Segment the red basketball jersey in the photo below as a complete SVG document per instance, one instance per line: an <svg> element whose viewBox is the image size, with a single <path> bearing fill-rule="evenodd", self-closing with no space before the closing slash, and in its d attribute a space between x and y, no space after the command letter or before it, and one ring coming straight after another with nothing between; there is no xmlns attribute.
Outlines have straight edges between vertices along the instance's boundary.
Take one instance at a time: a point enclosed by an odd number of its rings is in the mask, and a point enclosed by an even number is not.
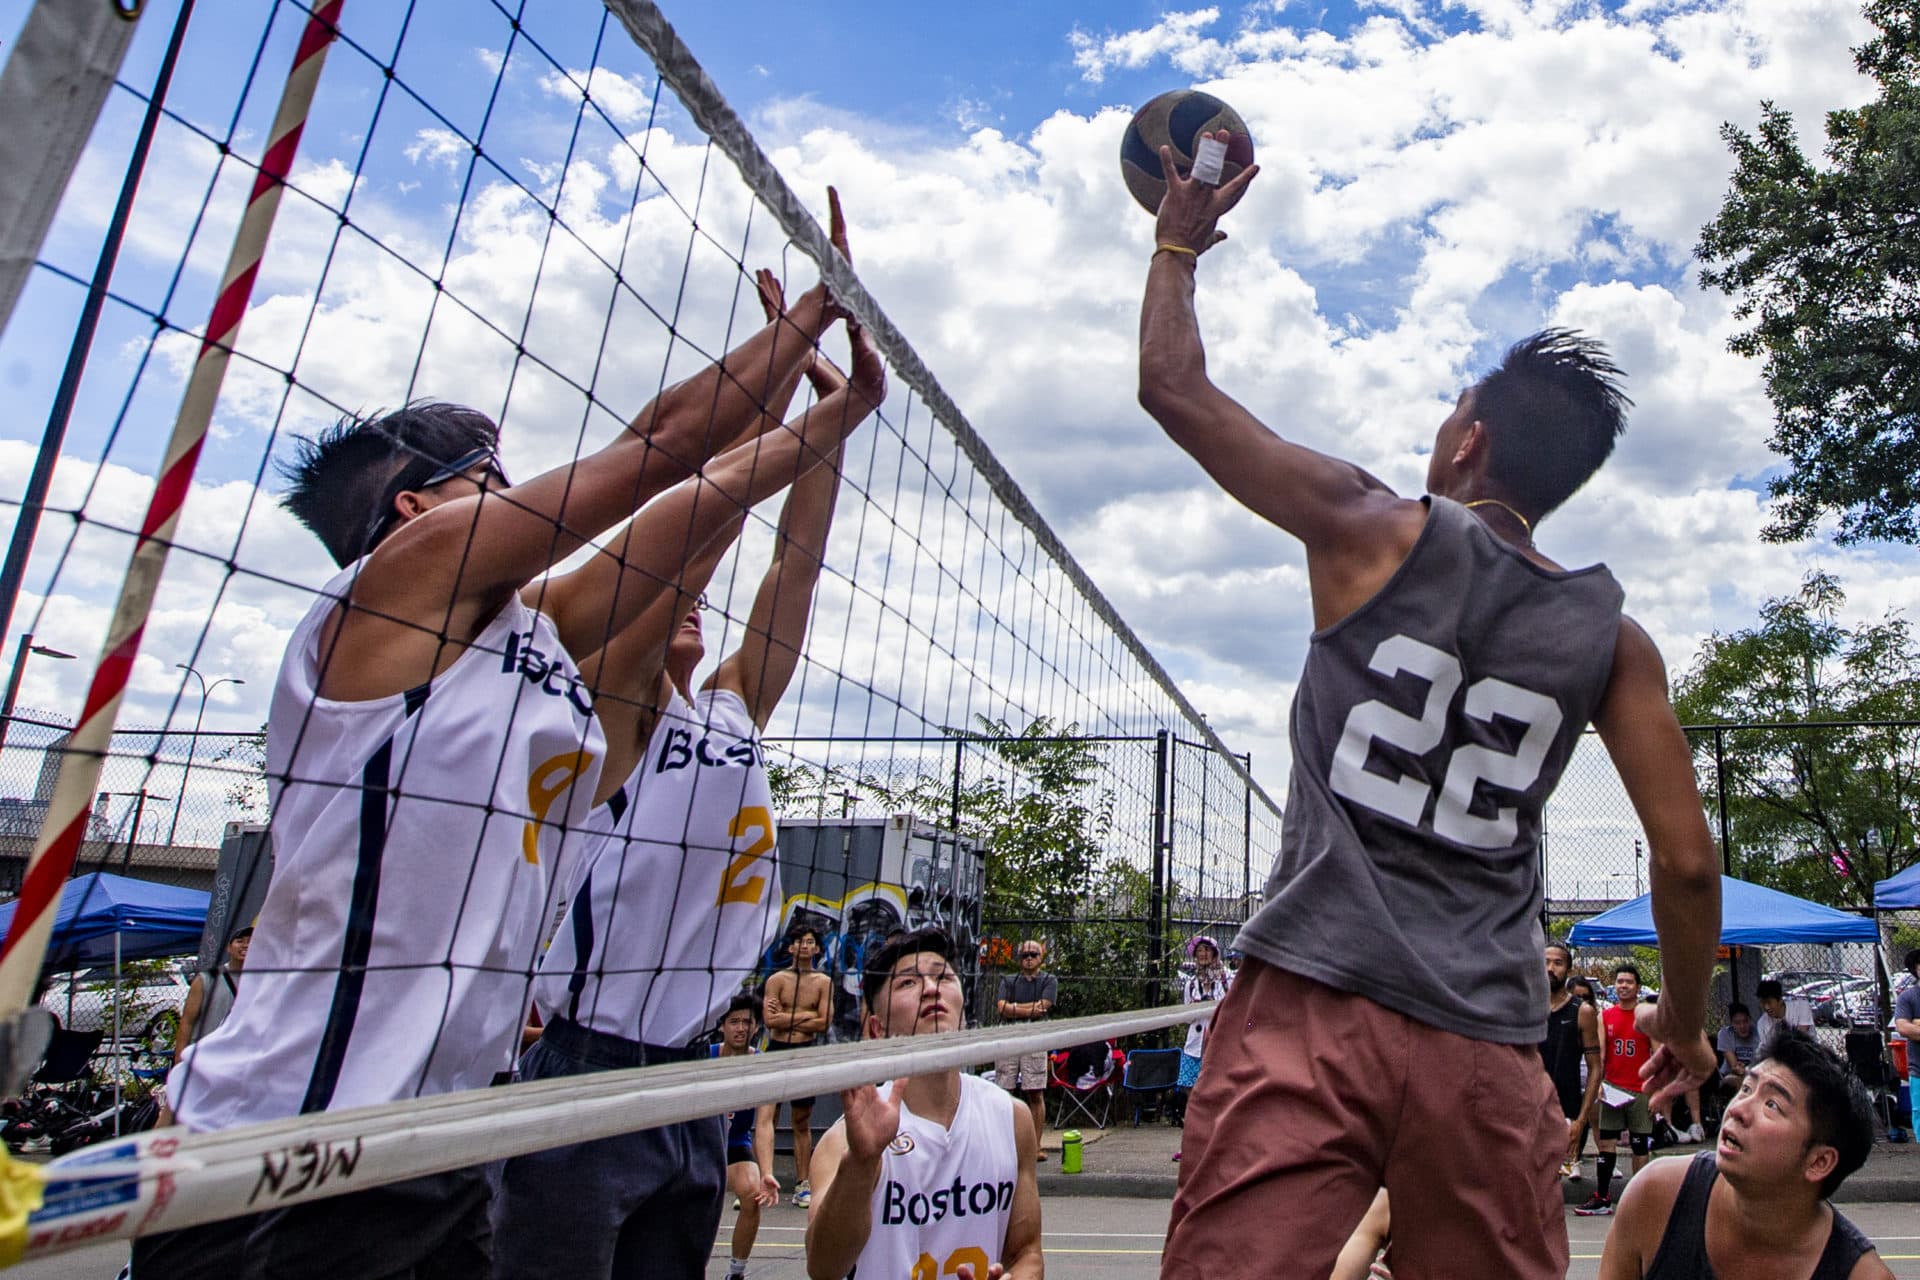
<svg viewBox="0 0 1920 1280"><path fill-rule="evenodd" d="M1607 1007L1603 1014L1604 1079L1615 1087L1637 1093L1646 1087L1640 1077L1641 1069L1653 1053L1652 1040L1636 1028L1634 1011L1616 1006Z"/></svg>

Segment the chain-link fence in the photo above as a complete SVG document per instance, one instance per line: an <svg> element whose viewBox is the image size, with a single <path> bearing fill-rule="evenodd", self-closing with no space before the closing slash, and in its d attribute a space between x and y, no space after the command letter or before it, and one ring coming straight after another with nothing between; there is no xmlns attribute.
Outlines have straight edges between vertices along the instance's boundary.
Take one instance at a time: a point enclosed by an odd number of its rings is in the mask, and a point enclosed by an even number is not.
<svg viewBox="0 0 1920 1280"><path fill-rule="evenodd" d="M1849 721L1821 723L1738 723L1687 727L1699 787L1726 875L1845 910L1871 916L1874 885L1915 862L1915 808L1920 796L1920 724L1912 721ZM1581 743L1547 809L1541 853L1548 925L1555 932L1648 891L1646 838L1608 754L1591 732ZM1763 976L1778 976L1798 1006L1804 1000L1824 1038L1837 1040L1848 1027L1881 1025L1904 952L1920 945L1920 912L1881 912L1879 944L1789 944L1728 949L1710 1014L1718 1025L1730 1000L1754 1004L1754 988ZM1581 967L1606 980L1606 967L1621 957L1597 952L1581 957ZM1657 953L1642 950L1636 958L1657 969Z"/></svg>
<svg viewBox="0 0 1920 1280"><path fill-rule="evenodd" d="M1195 934L1215 934L1224 946L1256 906L1279 833L1279 809L1245 783L1246 756L1236 768L1215 749L1168 732L1133 737L1077 735L1038 721L1018 733L1001 724L935 738L798 739L773 746L776 798L787 818L862 818L907 811L979 843L989 858L982 912L982 967L975 1013L988 1020L998 979L1016 970L1016 944L1032 937L1048 944L1047 970L1059 980L1061 1015L1110 1011L1172 1000L1186 941Z"/></svg>
<svg viewBox="0 0 1920 1280"><path fill-rule="evenodd" d="M264 821L267 810L262 735L255 733L125 730L114 734L74 874L103 871L203 890L211 889L221 844L233 823ZM19 715L4 725L4 750L0 750L0 894L10 898L18 889L68 744L70 726L53 718Z"/></svg>

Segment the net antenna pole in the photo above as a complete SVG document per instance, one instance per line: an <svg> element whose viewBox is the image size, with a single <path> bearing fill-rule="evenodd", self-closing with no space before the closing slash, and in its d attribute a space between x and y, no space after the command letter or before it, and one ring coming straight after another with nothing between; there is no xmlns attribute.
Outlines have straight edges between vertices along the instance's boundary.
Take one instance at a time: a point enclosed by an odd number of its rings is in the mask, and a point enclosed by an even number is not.
<svg viewBox="0 0 1920 1280"><path fill-rule="evenodd" d="M0 116L8 125L0 134L0 171L10 176L0 187L0 331L5 328L130 45L142 4L136 0L37 0L0 77Z"/></svg>
<svg viewBox="0 0 1920 1280"><path fill-rule="evenodd" d="M17 1017L26 1007L44 955L59 897L84 835L92 797L153 600L265 248L344 0L323 0L311 10L287 77L265 151L241 218L199 353L191 374L79 722L63 758L49 805L22 883L17 911L0 951L0 1012ZM6 1037L0 1035L0 1085L11 1091L32 1063L5 1059Z"/></svg>

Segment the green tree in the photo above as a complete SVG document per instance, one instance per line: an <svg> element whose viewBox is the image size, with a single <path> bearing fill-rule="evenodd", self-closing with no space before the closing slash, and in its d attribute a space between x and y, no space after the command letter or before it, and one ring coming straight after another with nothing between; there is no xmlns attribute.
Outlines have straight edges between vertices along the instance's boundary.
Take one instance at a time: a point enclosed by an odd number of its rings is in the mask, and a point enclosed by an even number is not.
<svg viewBox="0 0 1920 1280"><path fill-rule="evenodd" d="M1845 594L1833 575L1815 570L1795 596L1767 600L1756 627L1709 638L1675 689L1674 705L1683 723L1702 726L1765 723L1787 727L1723 729L1726 793L1736 876L1834 905L1869 906L1874 883L1915 860L1914 806L1920 799L1920 729L1887 726L1813 725L1834 722L1920 719L1920 656L1909 623L1897 612L1851 628L1837 619ZM1715 732L1696 732L1692 738L1700 784L1711 815L1718 812L1720 780L1715 771Z"/></svg>
<svg viewBox="0 0 1920 1280"><path fill-rule="evenodd" d="M1869 0L1863 11L1878 33L1854 50L1856 66L1880 85L1880 96L1859 108L1827 113L1825 165L1811 162L1797 144L1791 115L1767 101L1756 135L1726 123L1721 132L1736 161L1732 184L1716 217L1704 228L1696 252L1705 265L1701 281L1736 298L1736 316L1752 324L1729 342L1737 354L1763 358L1765 383L1776 413L1772 446L1788 460L1788 471L1768 483L1776 504L1764 537L1780 542L1808 537L1824 515L1839 516L1838 539L1843 545L1871 539L1920 542L1920 83L1920 6L1913 0Z"/></svg>

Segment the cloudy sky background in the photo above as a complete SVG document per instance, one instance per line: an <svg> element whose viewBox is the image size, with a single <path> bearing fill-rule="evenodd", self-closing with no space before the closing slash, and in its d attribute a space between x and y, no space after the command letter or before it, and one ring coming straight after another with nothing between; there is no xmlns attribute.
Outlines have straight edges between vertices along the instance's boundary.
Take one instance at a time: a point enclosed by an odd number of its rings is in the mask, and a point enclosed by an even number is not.
<svg viewBox="0 0 1920 1280"><path fill-rule="evenodd" d="M1914 555L1903 549L1761 544L1770 413L1755 366L1728 354L1729 301L1699 290L1690 251L1728 184L1722 121L1753 127L1763 98L1790 108L1816 150L1821 112L1870 97L1847 52L1867 30L1852 0L1598 6L1548 3L1227 4L1178 11L1144 4L918 6L753 1L666 6L667 14L792 184L822 213L829 180L843 191L861 277L1088 572L1275 797L1285 792L1286 715L1310 623L1299 549L1221 496L1134 404L1135 331L1152 225L1119 183L1117 141L1134 105L1188 83L1225 97L1250 122L1264 171L1200 268L1200 305L1214 379L1284 435L1352 458L1407 494L1419 493L1430 436L1456 395L1514 338L1552 323L1587 329L1612 347L1638 407L1613 462L1539 534L1542 548L1569 565L1606 560L1677 672L1710 632L1740 627L1817 564L1840 575L1856 617L1915 604ZM531 5L520 48L498 9L479 0L420 0L399 43L403 6L348 2L348 31L433 107L389 91L368 56L336 49L243 338L259 366L235 363L182 537L208 553L172 566L123 723L191 722L197 686L176 707L180 673L210 615L200 668L246 678L208 705L210 727L257 727L287 633L330 567L317 545L255 489L269 451L338 411L439 394L503 414L516 475L563 460L711 351L755 319L723 250L782 265L796 288L813 275L707 154L641 54L585 0ZM921 544L905 554L844 502L813 656L851 679L816 675L792 726L904 730L899 703L937 722L1018 705L1068 721L1130 682L1124 661L1074 638L1099 627L1059 582L1010 580L994 559L1023 540L983 497L884 484L903 451L936 458L929 474L963 475L941 433L896 379L889 420L849 457L850 485L876 493ZM153 342L144 309L201 324L248 178L192 128L169 122L159 135L114 289L137 305L107 308L53 502L109 524L135 523L194 348L178 333ZM93 526L48 519L15 623L90 661L30 663L21 704L73 714L127 553L124 539ZM261 45L258 5L205 0L170 101L197 128L257 156L298 24L283 12L244 103L240 78ZM0 497L19 494L51 401L82 290L43 269L0 341L0 379L17 411L0 424ZM97 252L142 103L116 90L43 257L84 280ZM1564 797L1561 824L1622 850L1617 800L1596 780ZM150 85L175 9L153 0L122 79ZM558 237L516 184L558 201L571 234ZM10 46L29 6L0 0L0 38ZM594 112L556 67L592 76ZM635 147L672 195L636 179ZM609 263L620 262L638 296L611 289ZM677 316L675 342L642 302ZM436 302L433 277L471 310ZM686 230L694 203L712 244ZM1594 875L1631 866L1595 853ZM943 628L931 661L921 624ZM851 695L884 684L878 709ZM343 201L356 231L336 237Z"/></svg>

